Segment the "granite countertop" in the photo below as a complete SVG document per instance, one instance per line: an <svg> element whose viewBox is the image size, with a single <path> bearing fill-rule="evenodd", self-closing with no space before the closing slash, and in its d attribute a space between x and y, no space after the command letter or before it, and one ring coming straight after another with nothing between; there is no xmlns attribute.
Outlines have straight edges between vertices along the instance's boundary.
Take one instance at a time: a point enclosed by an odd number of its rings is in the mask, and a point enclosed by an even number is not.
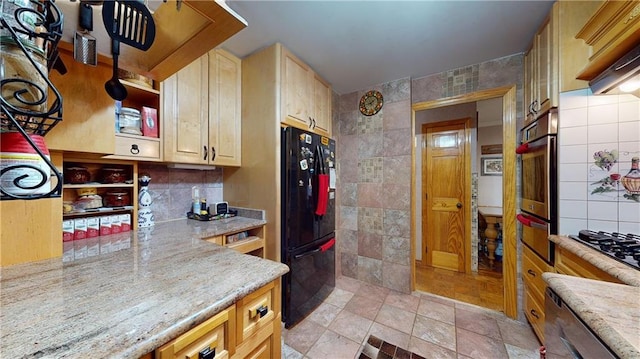
<svg viewBox="0 0 640 359"><path fill-rule="evenodd" d="M617 355L622 358L640 358L640 287L594 280L553 273L543 273L543 278L546 282L562 299L597 335Z"/></svg>
<svg viewBox="0 0 640 359"><path fill-rule="evenodd" d="M70 262L63 264L60 258L0 268L0 358L41 357L49 358L102 357L136 358L153 350L209 318L248 294L286 273L289 269L283 264L240 253L200 239L206 237L239 231L264 224L264 220L237 217L211 222L199 222L187 219L158 224L142 231L114 234L130 242L130 248Z"/></svg>
<svg viewBox="0 0 640 359"><path fill-rule="evenodd" d="M593 249L577 241L565 236L553 235L548 238L557 245L570 251L590 263L626 284L633 286L640 287L640 271L631 267Z"/></svg>

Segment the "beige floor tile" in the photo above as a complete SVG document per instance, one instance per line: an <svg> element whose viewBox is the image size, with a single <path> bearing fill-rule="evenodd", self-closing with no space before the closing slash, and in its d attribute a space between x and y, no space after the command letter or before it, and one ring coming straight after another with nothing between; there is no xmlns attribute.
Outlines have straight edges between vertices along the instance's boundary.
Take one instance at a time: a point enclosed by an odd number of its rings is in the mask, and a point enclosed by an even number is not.
<svg viewBox="0 0 640 359"><path fill-rule="evenodd" d="M456 330L454 325L423 317L418 315L413 328L412 336L446 348L455 351L456 349Z"/></svg>
<svg viewBox="0 0 640 359"><path fill-rule="evenodd" d="M371 327L369 331L368 335L372 335L385 341L392 344L405 349L408 348L409 344L410 335L384 325L374 322Z"/></svg>
<svg viewBox="0 0 640 359"><path fill-rule="evenodd" d="M540 359L539 347L534 349L530 348L526 349L508 344L504 344L507 351L509 359Z"/></svg>
<svg viewBox="0 0 640 359"><path fill-rule="evenodd" d="M415 320L416 314L411 312L407 311L385 304L383 304L378 313L375 320L377 322L405 333L410 334Z"/></svg>
<svg viewBox="0 0 640 359"><path fill-rule="evenodd" d="M422 356L427 359L456 359L456 353L453 351L413 336L410 339L408 350L412 352Z"/></svg>
<svg viewBox="0 0 640 359"><path fill-rule="evenodd" d="M455 308L452 306L440 303L423 297L420 301L419 308L418 306L417 314L446 323L455 324Z"/></svg>
<svg viewBox="0 0 640 359"><path fill-rule="evenodd" d="M502 339L505 344L509 344L521 348L536 348L542 345L541 344L529 324L519 322L506 318L503 320L498 320L497 323L500 329Z"/></svg>
<svg viewBox="0 0 640 359"><path fill-rule="evenodd" d="M324 302L317 307L307 318L325 327L328 327L342 309L340 307Z"/></svg>
<svg viewBox="0 0 640 359"><path fill-rule="evenodd" d="M456 327L471 331L475 333L501 340L500 330L497 323L496 319L484 313L480 313L461 309L456 309L455 318L455 323Z"/></svg>
<svg viewBox="0 0 640 359"><path fill-rule="evenodd" d="M328 328L335 332L344 336L358 343L362 343L365 338L373 321L345 310L342 310Z"/></svg>
<svg viewBox="0 0 640 359"><path fill-rule="evenodd" d="M379 310L383 303L375 298L371 298L358 295L355 295L344 308L344 309L361 316L371 320L374 320L377 315Z"/></svg>
<svg viewBox="0 0 640 359"><path fill-rule="evenodd" d="M325 359L330 358L343 359L350 359L355 357L360 347L360 342L357 343L341 335L330 330L326 330L309 351L306 356L311 359Z"/></svg>
<svg viewBox="0 0 640 359"><path fill-rule="evenodd" d="M325 328L313 321L305 319L290 329L283 331L285 343L300 353L305 354L322 334L325 330Z"/></svg>
<svg viewBox="0 0 640 359"><path fill-rule="evenodd" d="M282 359L303 359L304 356L300 353L286 344L285 343L282 347Z"/></svg>
<svg viewBox="0 0 640 359"><path fill-rule="evenodd" d="M378 298L383 301L384 301L390 290L386 288L366 283L363 282L360 286L356 294L366 297L374 298Z"/></svg>
<svg viewBox="0 0 640 359"><path fill-rule="evenodd" d="M415 313L418 307L420 300L420 298L411 294L407 294L401 293L395 291L391 291L387 296L384 303L401 309Z"/></svg>
<svg viewBox="0 0 640 359"><path fill-rule="evenodd" d="M338 307L342 308L350 301L354 294L352 292L348 291L338 288L334 288L334 289L324 302L332 304Z"/></svg>
<svg viewBox="0 0 640 359"><path fill-rule="evenodd" d="M499 340L463 329L459 328L456 331L457 353L468 356L472 358L507 358L508 356L504 344Z"/></svg>
<svg viewBox="0 0 640 359"><path fill-rule="evenodd" d="M350 292L355 293L357 292L362 282L356 279L344 276L340 276L336 278L336 288L342 289Z"/></svg>

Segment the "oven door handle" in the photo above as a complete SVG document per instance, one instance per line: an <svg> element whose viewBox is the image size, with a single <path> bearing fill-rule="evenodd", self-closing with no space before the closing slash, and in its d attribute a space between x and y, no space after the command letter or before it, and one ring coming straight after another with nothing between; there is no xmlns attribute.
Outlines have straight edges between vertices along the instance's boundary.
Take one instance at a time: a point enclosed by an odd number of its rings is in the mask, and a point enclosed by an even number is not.
<svg viewBox="0 0 640 359"><path fill-rule="evenodd" d="M522 144L516 148L516 154L523 154L527 152L528 152L529 148L529 144L527 143L523 143L525 144Z"/></svg>
<svg viewBox="0 0 640 359"><path fill-rule="evenodd" d="M540 221L522 214L517 214L516 218L517 218L518 221L524 225L529 227L543 230L547 230L548 226L548 225L543 222Z"/></svg>

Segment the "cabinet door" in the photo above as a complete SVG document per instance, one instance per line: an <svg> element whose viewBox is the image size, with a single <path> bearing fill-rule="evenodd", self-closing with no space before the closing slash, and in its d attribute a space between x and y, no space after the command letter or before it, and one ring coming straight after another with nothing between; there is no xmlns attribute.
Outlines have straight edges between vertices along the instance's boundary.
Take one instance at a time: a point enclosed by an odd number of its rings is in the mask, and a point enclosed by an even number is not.
<svg viewBox="0 0 640 359"><path fill-rule="evenodd" d="M215 165L240 166L241 162L241 60L226 51L214 50L209 53L209 136L208 143L211 156L209 162Z"/></svg>
<svg viewBox="0 0 640 359"><path fill-rule="evenodd" d="M163 82L164 101L163 106L164 132L164 159L168 162L174 162L200 164L208 164L210 153L208 143L208 59L206 55L193 62Z"/></svg>
<svg viewBox="0 0 640 359"><path fill-rule="evenodd" d="M542 28L536 36L537 48L537 59L536 63L537 69L537 90L538 92L536 98L538 102L536 108L536 109L540 114L550 108L551 89L552 77L552 54L551 50L552 38L552 25L548 18Z"/></svg>
<svg viewBox="0 0 640 359"><path fill-rule="evenodd" d="M310 116L315 120L314 125L314 132L322 134L327 136L331 136L331 86L316 74L314 72L313 81L313 98L314 102L313 107L313 114Z"/></svg>
<svg viewBox="0 0 640 359"><path fill-rule="evenodd" d="M51 150L82 152L106 154L113 154L115 147L115 101L104 91L104 84L112 75L112 67L101 63L94 67L84 65L74 60L72 54L64 50L59 53L68 71L63 77L56 71L51 71L49 78L59 91L63 99L63 119L46 136L47 147ZM49 99L53 98L50 94Z"/></svg>
<svg viewBox="0 0 640 359"><path fill-rule="evenodd" d="M535 89L535 59L536 61L535 52L535 44L525 56L524 61L524 83L523 87L524 91L524 97L525 125L531 123L535 118L535 114L532 109L536 90Z"/></svg>
<svg viewBox="0 0 640 359"><path fill-rule="evenodd" d="M290 124L297 127L308 128L312 96L310 83L312 75L311 68L283 47L282 56L282 78L281 82L282 88L281 96L282 112L282 122Z"/></svg>

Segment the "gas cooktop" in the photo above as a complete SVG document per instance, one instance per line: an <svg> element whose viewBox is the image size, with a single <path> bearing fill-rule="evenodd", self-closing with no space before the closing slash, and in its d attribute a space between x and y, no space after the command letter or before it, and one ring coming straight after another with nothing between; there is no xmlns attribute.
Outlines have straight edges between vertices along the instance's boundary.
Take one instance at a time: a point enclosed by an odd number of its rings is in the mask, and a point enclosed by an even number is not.
<svg viewBox="0 0 640 359"><path fill-rule="evenodd" d="M573 235L569 235L569 237L586 245L598 251L630 266L636 269L640 270L640 235L632 234L623 234L614 232L610 233L601 231L597 232L588 230L580 230L578 236Z"/></svg>

